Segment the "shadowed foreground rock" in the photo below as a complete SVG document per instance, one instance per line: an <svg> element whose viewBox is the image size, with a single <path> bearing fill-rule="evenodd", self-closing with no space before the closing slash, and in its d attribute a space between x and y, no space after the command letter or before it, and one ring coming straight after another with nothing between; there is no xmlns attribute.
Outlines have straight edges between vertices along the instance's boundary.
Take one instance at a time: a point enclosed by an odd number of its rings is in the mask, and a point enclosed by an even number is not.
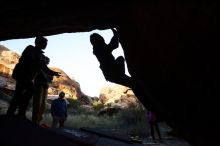
<svg viewBox="0 0 220 146"><path fill-rule="evenodd" d="M51 146L49 145L54 146L60 145L65 146L80 146L68 140L64 137L47 129L34 125L32 122L26 119L20 118L16 116L12 117L8 117L4 115L3 115L1 116L0 117L0 130L1 128L0 137L0 145L5 146Z"/></svg>

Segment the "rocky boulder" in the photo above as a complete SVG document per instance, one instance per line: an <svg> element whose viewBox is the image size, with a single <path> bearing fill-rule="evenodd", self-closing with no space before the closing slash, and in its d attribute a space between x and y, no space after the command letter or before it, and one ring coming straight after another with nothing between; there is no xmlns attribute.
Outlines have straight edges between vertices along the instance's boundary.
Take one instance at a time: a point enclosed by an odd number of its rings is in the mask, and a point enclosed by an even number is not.
<svg viewBox="0 0 220 146"><path fill-rule="evenodd" d="M114 105L116 104L124 108L131 107L135 107L139 105L140 103L138 99L134 94L132 90L130 90L130 88L120 85L116 84L114 86L110 87L103 87L101 90L99 99L102 104L109 105Z"/></svg>
<svg viewBox="0 0 220 146"><path fill-rule="evenodd" d="M12 74L13 69L16 63L17 63L20 56L16 53L12 51L9 50L9 49L2 45L0 45L0 75L8 77Z"/></svg>

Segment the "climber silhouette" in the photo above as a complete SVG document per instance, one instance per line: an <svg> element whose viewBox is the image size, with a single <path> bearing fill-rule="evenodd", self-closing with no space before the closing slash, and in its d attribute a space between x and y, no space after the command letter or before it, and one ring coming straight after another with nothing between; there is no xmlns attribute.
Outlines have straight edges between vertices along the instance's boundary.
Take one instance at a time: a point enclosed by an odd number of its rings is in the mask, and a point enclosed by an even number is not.
<svg viewBox="0 0 220 146"><path fill-rule="evenodd" d="M128 82L130 77L125 74L125 66L124 61L125 61L123 56L120 56L115 59L112 53L113 50L119 47L119 40L117 30L113 29L111 29L113 33L113 36L109 44L106 44L104 38L100 35L96 33L91 34L90 37L90 41L93 46L93 53L96 57L100 64L100 69L101 69L106 80L120 84L126 85L128 86L129 84Z"/></svg>
<svg viewBox="0 0 220 146"><path fill-rule="evenodd" d="M12 76L16 81L16 87L13 98L12 99L10 103L9 107L7 111L7 115L14 115L17 109L18 109L18 115L22 117L26 117L26 112L29 102L32 97L34 88L33 81L38 72L41 70L49 74L54 74L52 75L60 76L58 72L54 72L48 68L44 61L43 62L42 58L44 51L42 51L46 48L47 44L47 39L41 36L35 38L35 46L30 45L26 47L22 53L21 58L20 56L19 61L16 65L13 71Z"/></svg>

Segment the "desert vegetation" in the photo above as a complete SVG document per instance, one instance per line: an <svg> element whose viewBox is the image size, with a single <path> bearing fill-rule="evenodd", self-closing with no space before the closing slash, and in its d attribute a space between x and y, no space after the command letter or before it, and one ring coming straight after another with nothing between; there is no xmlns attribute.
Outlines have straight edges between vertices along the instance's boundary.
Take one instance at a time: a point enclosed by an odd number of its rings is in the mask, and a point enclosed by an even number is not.
<svg viewBox="0 0 220 146"><path fill-rule="evenodd" d="M66 122L65 123L65 127L79 128L84 127L93 128L97 128L114 131L119 132L123 134L133 134L138 135L142 137L145 137L149 135L149 126L146 119L145 114L145 110L143 107L135 108L134 107L130 108L122 109L118 112L110 116L108 114L104 114L100 116L97 116L101 109L108 108L109 105L105 105L96 102L89 106L85 106L81 105L80 104L77 100L71 99L67 99L69 104L68 105L68 117ZM48 103L47 106L42 123L42 124L46 124L50 126L52 122L52 118L50 114L50 103ZM10 101L10 97L5 96L1 95L0 100L6 102L6 103ZM32 109L31 104L31 102L28 110L27 113L27 118L31 119L31 113ZM3 106L0 109L0 114L4 114L6 110Z"/></svg>

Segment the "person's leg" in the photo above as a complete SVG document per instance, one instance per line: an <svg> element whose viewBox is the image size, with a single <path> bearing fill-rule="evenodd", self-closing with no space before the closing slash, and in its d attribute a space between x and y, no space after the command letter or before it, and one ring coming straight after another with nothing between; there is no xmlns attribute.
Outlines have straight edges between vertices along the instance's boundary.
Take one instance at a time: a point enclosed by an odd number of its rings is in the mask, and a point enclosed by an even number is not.
<svg viewBox="0 0 220 146"><path fill-rule="evenodd" d="M16 87L13 98L12 99L10 102L10 103L9 107L7 111L7 115L14 115L17 108L18 108L20 100L21 100L23 91L24 91L24 87L23 84L18 81L17 80Z"/></svg>
<svg viewBox="0 0 220 146"><path fill-rule="evenodd" d="M42 97L40 102L40 106L38 116L38 122L41 123L39 122L43 119L43 115L46 107L46 103L48 92L48 87L44 87L43 85L42 90L43 90L42 93Z"/></svg>
<svg viewBox="0 0 220 146"><path fill-rule="evenodd" d="M154 130L154 126L153 123L150 123L151 135L153 140L155 140Z"/></svg>
<svg viewBox="0 0 220 146"><path fill-rule="evenodd" d="M125 74L124 60L123 56L119 56L116 60L109 61L107 65L103 64L100 63L100 69L101 69L106 80L112 82L123 85L129 87L131 87L132 81L130 77Z"/></svg>
<svg viewBox="0 0 220 146"><path fill-rule="evenodd" d="M64 127L64 123L66 119L66 118L67 117L63 116L61 117L60 118L59 123L60 127L59 125L60 128Z"/></svg>
<svg viewBox="0 0 220 146"><path fill-rule="evenodd" d="M55 116L51 117L53 118L52 124L52 128L58 128L59 118Z"/></svg>
<svg viewBox="0 0 220 146"><path fill-rule="evenodd" d="M159 137L160 140L162 140L161 135L158 124L156 121L154 125L155 125L155 128Z"/></svg>
<svg viewBox="0 0 220 146"><path fill-rule="evenodd" d="M66 120L60 119L59 122L59 126L60 128L64 127L64 121Z"/></svg>
<svg viewBox="0 0 220 146"><path fill-rule="evenodd" d="M24 91L23 97L20 103L19 102L19 107L18 114L19 116L26 117L26 111L28 107L29 102L32 97L33 93L33 85L32 81L26 81L26 85L24 82L26 88L25 89L25 93Z"/></svg>
<svg viewBox="0 0 220 146"><path fill-rule="evenodd" d="M116 61L117 67L120 73L121 74L125 74L125 65L123 56L118 56L120 57L117 57L115 61Z"/></svg>
<svg viewBox="0 0 220 146"><path fill-rule="evenodd" d="M32 114L32 122L36 124L39 124L38 121L39 107L40 109L40 102L42 94L42 89L41 85L35 85L34 89L33 98L33 105L32 109L33 107Z"/></svg>

